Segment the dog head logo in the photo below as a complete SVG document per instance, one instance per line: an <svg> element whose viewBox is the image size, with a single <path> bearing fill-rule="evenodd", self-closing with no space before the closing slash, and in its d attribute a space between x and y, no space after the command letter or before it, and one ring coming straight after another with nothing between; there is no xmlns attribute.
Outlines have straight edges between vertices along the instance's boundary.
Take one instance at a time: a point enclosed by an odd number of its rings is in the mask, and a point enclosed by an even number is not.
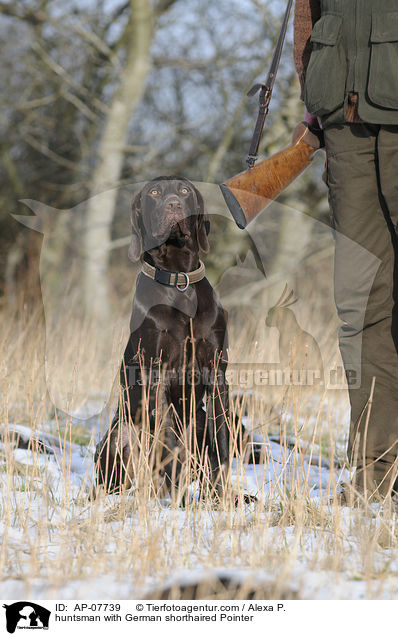
<svg viewBox="0 0 398 636"><path fill-rule="evenodd" d="M7 632L13 634L16 629L48 629L50 616L51 612L47 609L37 604L30 601L21 601L9 605L5 604L3 606L6 612L6 626Z"/></svg>
<svg viewBox="0 0 398 636"><path fill-rule="evenodd" d="M88 287L85 281L88 263L95 264L93 258L87 259L87 205L100 209L105 192L69 210L58 210L32 200L24 200L25 204L34 212L34 216L14 216L24 225L44 235L40 258L40 277L45 319L46 339L46 379L48 391L56 408L75 417L84 419L100 414L108 404L113 384L117 375L129 332L130 304L110 302L108 320L94 322L86 320L83 309L87 299ZM281 285L295 277L297 281L306 276L305 259L311 252L311 244L305 243L305 250L297 238L297 227L305 237L314 237L312 252L316 251L318 238L328 232L328 242L332 241L329 228L313 218L278 203L273 203L257 220L248 226L245 231L251 244L249 257L235 267L231 266L232 259L226 253L224 270L216 287L223 306L232 318L234 313L239 313L238 323L248 325L253 312L258 306L258 293L266 291L268 305L263 307L264 317L253 336L253 343L259 343L258 350L246 352L247 360L260 363L275 363L274 350L267 342L286 335L286 328L278 329L282 318L289 319L294 333L307 331L305 317L306 305L313 306L313 299L300 296L303 302L292 309L276 302L282 291ZM352 288L359 289L362 303L354 317L356 326L360 331L373 278L380 264L379 260L354 242L344 237L346 250L355 265L353 272L366 272L366 279ZM123 235L110 242L98 221L98 232L92 242L91 256L98 257L113 248L112 244L126 247L126 263L128 246L133 242L132 256L136 257L140 250L132 235L128 210L132 197L143 184L135 184L133 188L122 189L117 195L124 197L125 218L119 230ZM206 203L206 209L214 221L218 215L225 217L235 226L218 186L214 184L198 183L196 187ZM272 215L278 216L283 227L283 238L278 245L278 261L272 270L266 241L260 223L272 228ZM171 201L167 204L171 216L177 218L179 230L174 239L177 244L186 220L181 221L179 208ZM305 336L318 357L319 352L312 340L323 341L324 324L319 320L318 332ZM246 361L229 346L229 360L233 363L241 363ZM185 300L189 294L189 288L185 294L171 295L171 299ZM351 359L360 361L360 347L352 351ZM202 250L207 251L207 231L202 236ZM282 352L290 350L290 344L282 341L279 348ZM106 268L103 279L105 286L109 283ZM93 290L96 295L101 294L102 284ZM268 275L265 281L259 262ZM152 198L156 200L157 192L152 191ZM316 296L316 290L311 290L311 294ZM159 302L155 295L153 303ZM298 318L298 327L293 319Z"/></svg>

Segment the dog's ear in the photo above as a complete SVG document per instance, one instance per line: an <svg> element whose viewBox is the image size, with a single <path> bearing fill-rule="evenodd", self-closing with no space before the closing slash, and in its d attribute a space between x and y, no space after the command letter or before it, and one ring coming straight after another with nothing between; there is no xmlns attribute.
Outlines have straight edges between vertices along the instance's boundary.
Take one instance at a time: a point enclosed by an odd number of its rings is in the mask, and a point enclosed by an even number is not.
<svg viewBox="0 0 398 636"><path fill-rule="evenodd" d="M128 252L128 257L134 262L138 261L142 253L142 238L139 220L140 215L141 211L141 191L137 193L132 202L130 215L132 228L132 234L131 241Z"/></svg>
<svg viewBox="0 0 398 636"><path fill-rule="evenodd" d="M208 235L210 230L210 222L207 214L204 208L204 201L202 195L195 187L195 191L198 205L198 241L200 249L205 253L208 253L210 247L208 239Z"/></svg>

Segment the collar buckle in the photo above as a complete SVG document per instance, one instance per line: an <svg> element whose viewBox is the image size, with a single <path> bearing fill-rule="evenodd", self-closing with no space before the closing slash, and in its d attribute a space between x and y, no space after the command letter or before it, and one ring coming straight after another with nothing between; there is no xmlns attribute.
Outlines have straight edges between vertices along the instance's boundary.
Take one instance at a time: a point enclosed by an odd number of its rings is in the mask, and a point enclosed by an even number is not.
<svg viewBox="0 0 398 636"><path fill-rule="evenodd" d="M185 272L180 272L178 273L185 277L185 283L182 287L178 285L178 276L177 274L175 286L181 292L183 292L187 290L189 286L190 282L190 280L189 275Z"/></svg>

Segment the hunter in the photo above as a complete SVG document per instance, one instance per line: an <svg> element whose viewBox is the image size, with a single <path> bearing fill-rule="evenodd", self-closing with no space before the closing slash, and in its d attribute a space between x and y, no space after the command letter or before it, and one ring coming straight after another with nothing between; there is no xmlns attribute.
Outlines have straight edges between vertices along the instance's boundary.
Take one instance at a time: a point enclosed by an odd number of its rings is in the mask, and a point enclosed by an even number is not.
<svg viewBox="0 0 398 636"><path fill-rule="evenodd" d="M340 321L339 344L347 378L351 408L348 454L351 466L357 466L353 482L345 487L346 500L355 493L356 501L382 499L398 490L397 467L398 415L398 321L396 302L398 289L397 264L398 198L398 0L296 0L294 26L294 59L307 112L306 120L313 128L320 124L324 131L326 155L326 177L335 243L335 300Z"/></svg>

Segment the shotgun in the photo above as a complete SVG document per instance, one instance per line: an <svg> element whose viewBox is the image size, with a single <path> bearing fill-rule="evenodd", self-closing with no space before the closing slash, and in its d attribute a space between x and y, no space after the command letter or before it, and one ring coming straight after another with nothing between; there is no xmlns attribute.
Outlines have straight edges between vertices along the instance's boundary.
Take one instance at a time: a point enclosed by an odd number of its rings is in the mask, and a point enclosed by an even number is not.
<svg viewBox="0 0 398 636"><path fill-rule="evenodd" d="M260 90L258 115L247 159L249 168L220 185L221 190L228 207L238 227L242 229L264 209L312 162L315 152L323 146L323 135L321 130L310 128L306 122L299 123L294 131L292 143L286 148L255 166L259 144L268 110L280 60L293 0L289 0L268 75L264 84L255 84L248 93L249 97Z"/></svg>

